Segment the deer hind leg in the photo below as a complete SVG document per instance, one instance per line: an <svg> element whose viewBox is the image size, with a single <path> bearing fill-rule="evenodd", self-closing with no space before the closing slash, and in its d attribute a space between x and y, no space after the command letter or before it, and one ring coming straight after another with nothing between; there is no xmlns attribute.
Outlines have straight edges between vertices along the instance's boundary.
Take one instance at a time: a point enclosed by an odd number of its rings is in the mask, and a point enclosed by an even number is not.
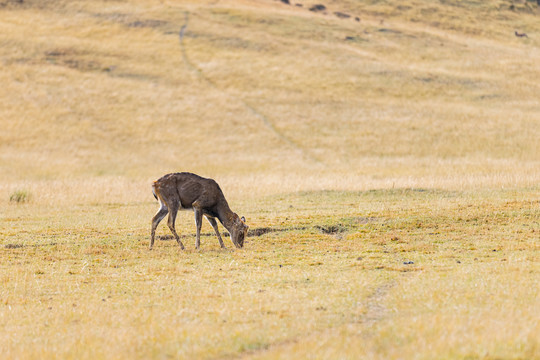
<svg viewBox="0 0 540 360"><path fill-rule="evenodd" d="M179 237L175 229L175 222L178 210L178 206L177 204L173 204L174 205L171 205L169 211L170 209L168 220L168 226L171 232L172 233L181 249L184 250L184 246Z"/></svg>
<svg viewBox="0 0 540 360"><path fill-rule="evenodd" d="M224 244L218 229L218 225L215 219L215 218L207 216L206 217L208 221L211 225L215 232L220 244L221 248L225 249L226 248Z"/></svg>
<svg viewBox="0 0 540 360"><path fill-rule="evenodd" d="M151 236L150 249L152 249L154 244L155 234L156 229L158 225L167 214L168 213L168 209L166 205L164 203L160 202L161 205L160 208L153 218L152 221Z"/></svg>

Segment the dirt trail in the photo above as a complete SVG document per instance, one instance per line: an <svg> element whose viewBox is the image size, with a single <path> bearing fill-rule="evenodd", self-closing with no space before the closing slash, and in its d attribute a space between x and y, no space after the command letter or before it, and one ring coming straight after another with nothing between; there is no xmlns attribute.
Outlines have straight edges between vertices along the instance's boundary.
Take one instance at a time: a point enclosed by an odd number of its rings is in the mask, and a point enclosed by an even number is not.
<svg viewBox="0 0 540 360"><path fill-rule="evenodd" d="M206 76L200 68L189 59L184 41L184 37L188 27L189 19L189 12L185 12L185 21L179 32L179 37L183 60L190 71L195 74L198 79L206 83L210 86L235 102L241 104L247 111L260 120L267 129L271 132L280 140L298 152L300 156L304 157L305 159L318 164L323 164L323 162L305 148L293 140L277 129L269 118L253 106L243 99L232 95L222 89L211 79Z"/></svg>
<svg viewBox="0 0 540 360"><path fill-rule="evenodd" d="M392 280L379 286L375 290L366 300L366 311L361 317L359 322L365 325L365 327L372 327L376 323L386 317L388 311L384 304L384 301L387 296L392 288L397 284L397 281Z"/></svg>
<svg viewBox="0 0 540 360"><path fill-rule="evenodd" d="M372 293L362 303L365 307L365 312L358 317L351 318L349 321L338 325L334 327L314 331L304 336L284 340L280 342L273 343L261 348L243 352L235 356L225 357L219 359L255 359L267 356L271 357L281 353L291 353L291 348L303 343L318 343L320 339L324 339L341 338L344 327L353 336L360 336L363 338L368 338L372 336L374 326L388 317L388 310L384 304L389 292L405 277L401 276L395 279L389 280L376 287Z"/></svg>

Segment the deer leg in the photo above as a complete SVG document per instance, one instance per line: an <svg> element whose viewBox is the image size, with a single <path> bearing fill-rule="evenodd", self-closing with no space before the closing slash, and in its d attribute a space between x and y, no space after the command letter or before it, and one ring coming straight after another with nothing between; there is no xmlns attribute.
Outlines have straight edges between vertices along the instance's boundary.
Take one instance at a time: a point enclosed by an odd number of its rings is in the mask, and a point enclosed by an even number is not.
<svg viewBox="0 0 540 360"><path fill-rule="evenodd" d="M194 207L194 211L196 224L196 249L199 249L200 247L200 235L202 224L202 217L203 215L202 210Z"/></svg>
<svg viewBox="0 0 540 360"><path fill-rule="evenodd" d="M225 249L226 248L224 244L218 229L218 225L215 219L216 218L206 216L207 219L211 225L215 232L219 241L221 248Z"/></svg>
<svg viewBox="0 0 540 360"><path fill-rule="evenodd" d="M161 202L161 207L155 215L152 220L151 239L150 245L149 249L151 250L153 248L155 236L155 232L158 225L161 221L167 214L168 213L168 209L166 205L162 203Z"/></svg>
<svg viewBox="0 0 540 360"><path fill-rule="evenodd" d="M184 250L184 246L179 237L175 229L175 223L176 217L178 210L178 205L175 205L170 207L170 211L168 219L168 224L169 228L182 250Z"/></svg>

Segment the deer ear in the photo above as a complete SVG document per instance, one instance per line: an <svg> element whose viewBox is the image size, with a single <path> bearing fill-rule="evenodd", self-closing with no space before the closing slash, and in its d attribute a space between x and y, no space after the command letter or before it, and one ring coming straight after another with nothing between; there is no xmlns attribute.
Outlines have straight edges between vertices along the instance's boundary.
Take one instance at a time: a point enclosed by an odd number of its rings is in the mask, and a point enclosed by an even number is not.
<svg viewBox="0 0 540 360"><path fill-rule="evenodd" d="M246 222L246 220L244 216L242 216L241 219L243 222Z"/></svg>

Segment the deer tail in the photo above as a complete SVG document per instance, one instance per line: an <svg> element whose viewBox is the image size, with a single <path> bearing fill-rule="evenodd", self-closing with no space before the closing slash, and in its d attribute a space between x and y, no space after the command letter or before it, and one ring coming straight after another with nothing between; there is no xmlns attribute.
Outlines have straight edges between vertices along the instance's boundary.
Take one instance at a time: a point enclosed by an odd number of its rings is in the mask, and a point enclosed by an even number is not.
<svg viewBox="0 0 540 360"><path fill-rule="evenodd" d="M154 196L157 201L158 199L158 198L156 194L156 188L155 190L156 182L155 180L154 183L152 185L152 190L153 196Z"/></svg>

